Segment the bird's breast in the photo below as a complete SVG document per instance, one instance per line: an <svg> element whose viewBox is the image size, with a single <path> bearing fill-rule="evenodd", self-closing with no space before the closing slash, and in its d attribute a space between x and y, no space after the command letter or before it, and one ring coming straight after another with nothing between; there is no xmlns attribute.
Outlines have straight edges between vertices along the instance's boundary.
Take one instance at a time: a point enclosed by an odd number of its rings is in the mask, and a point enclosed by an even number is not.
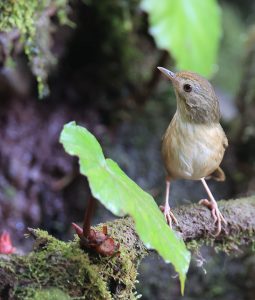
<svg viewBox="0 0 255 300"><path fill-rule="evenodd" d="M171 122L163 138L162 147L162 153L168 175L173 178L193 179L196 180L209 175L218 167L222 160L225 150L224 143L227 144L227 140L224 132L220 124L211 124L209 125L184 122L175 116Z"/></svg>

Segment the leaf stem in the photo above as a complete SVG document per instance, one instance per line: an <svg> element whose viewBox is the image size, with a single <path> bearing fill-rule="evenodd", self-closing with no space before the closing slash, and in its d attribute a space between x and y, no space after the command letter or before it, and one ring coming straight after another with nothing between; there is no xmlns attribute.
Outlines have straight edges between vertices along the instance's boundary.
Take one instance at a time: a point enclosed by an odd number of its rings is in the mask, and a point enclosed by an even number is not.
<svg viewBox="0 0 255 300"><path fill-rule="evenodd" d="M94 198L91 194L88 200L88 204L87 207L85 211L83 225L83 236L87 238L89 237L91 224L92 215L93 215L95 207L95 203L96 203Z"/></svg>

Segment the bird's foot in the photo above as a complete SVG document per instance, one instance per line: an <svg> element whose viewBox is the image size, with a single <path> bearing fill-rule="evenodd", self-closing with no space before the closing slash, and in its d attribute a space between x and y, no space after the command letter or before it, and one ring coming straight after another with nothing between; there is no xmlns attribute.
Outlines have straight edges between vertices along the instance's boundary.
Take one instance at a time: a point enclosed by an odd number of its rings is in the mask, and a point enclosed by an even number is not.
<svg viewBox="0 0 255 300"><path fill-rule="evenodd" d="M227 224L227 222L221 213L216 202L213 202L206 199L203 199L199 201L200 206L201 205L203 205L210 209L214 220L214 226L215 224L217 225L217 229L215 235L216 236L218 236L220 233L222 228L221 223L222 225L222 221L226 226Z"/></svg>
<svg viewBox="0 0 255 300"><path fill-rule="evenodd" d="M168 205L164 205L166 206L160 206L160 209L163 213L165 217L167 223L170 227L171 229L172 227L172 220L178 227L178 220L176 218Z"/></svg>

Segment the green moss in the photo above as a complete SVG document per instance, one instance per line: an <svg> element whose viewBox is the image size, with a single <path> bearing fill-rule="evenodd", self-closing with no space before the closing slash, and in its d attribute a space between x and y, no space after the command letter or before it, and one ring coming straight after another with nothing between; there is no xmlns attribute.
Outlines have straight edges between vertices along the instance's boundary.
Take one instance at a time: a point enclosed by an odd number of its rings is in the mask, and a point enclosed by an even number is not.
<svg viewBox="0 0 255 300"><path fill-rule="evenodd" d="M242 247L245 243L245 240L247 240L247 233L245 232L240 232L239 234L235 233L233 236L229 235L223 239L218 240L213 237L208 236L207 238L204 237L200 239L186 242L187 249L194 253L199 253L200 249L203 245L214 248L214 249L216 253L223 252L227 254L236 253L240 253ZM253 231L250 233L249 244L253 245L255 241L254 233Z"/></svg>
<svg viewBox="0 0 255 300"><path fill-rule="evenodd" d="M67 300L71 298L67 295L68 294L62 292L62 291L58 289L52 288L53 289L43 290L38 290L36 291L34 296L34 300Z"/></svg>
<svg viewBox="0 0 255 300"><path fill-rule="evenodd" d="M129 251L128 245L137 245L137 249L143 249L139 240L131 240L129 230L133 231L129 220L123 222L115 221L109 231L115 240L121 243L120 250L120 254L112 257L104 257L91 253L89 254L80 249L78 238L66 243L58 240L41 230L31 230L31 234L36 238L33 251L26 256L10 256L5 260L0 260L0 281L3 290L5 286L11 286L10 295L16 299L68 299L68 297L76 299L135 299L135 282L137 274L137 266L141 258L141 250L138 256L135 250ZM128 234L122 239L118 236L119 226L123 226ZM6 271L9 277L3 280L3 273L6 278ZM0 286L0 296L3 291ZM66 298L60 296L63 292Z"/></svg>
<svg viewBox="0 0 255 300"><path fill-rule="evenodd" d="M38 81L38 86L39 96L42 97L48 93L47 83L46 85L47 77L47 68L54 63L54 58L50 51L50 15L51 15L49 11L56 9L60 23L71 24L67 17L68 4L68 0L44 0L40 1L34 0L21 0L17 1L3 0L0 3L0 31L10 32L15 29L19 30L21 42L24 44L24 49L29 59L31 66L31 68Z"/></svg>
<svg viewBox="0 0 255 300"><path fill-rule="evenodd" d="M46 232L39 230L34 231L37 237L34 248L34 251L27 256L19 257L15 257L15 272L17 279L17 283L14 289L14 296L20 299L24 299L27 297L33 297L34 289L56 287L74 297L80 297L90 295L92 299L111 299L110 293L107 289L105 284L100 276L98 276L100 270L96 266L92 266L88 255L81 250L77 242L64 243L50 236Z"/></svg>
<svg viewBox="0 0 255 300"><path fill-rule="evenodd" d="M35 35L35 23L34 14L38 5L38 1L34 0L30 1L23 0L17 1L2 0L0 4L0 9L1 13L0 24L1 31L8 31L17 28L19 29L21 34L31 38Z"/></svg>
<svg viewBox="0 0 255 300"><path fill-rule="evenodd" d="M44 289L38 289L26 288L24 289L25 293L24 300L61 300L69 300L71 299L69 295L60 290L56 288Z"/></svg>
<svg viewBox="0 0 255 300"><path fill-rule="evenodd" d="M111 285L118 300L119 299L135 299L136 297L134 292L135 288L136 278L138 274L137 271L138 264L142 258L147 252L146 248L145 248L134 231L134 225L130 217L125 219L121 219L114 221L108 229L110 236L120 243L120 254L110 259L107 257L101 257L96 259L93 263L98 263L106 265L106 268L101 271L100 274L109 285ZM120 229L121 228L122 235L119 237ZM127 298L127 295L130 295L130 298Z"/></svg>
<svg viewBox="0 0 255 300"><path fill-rule="evenodd" d="M197 240L193 240L189 241L186 245L188 250L189 250L194 253L199 253L199 251L201 247L204 243L203 241Z"/></svg>

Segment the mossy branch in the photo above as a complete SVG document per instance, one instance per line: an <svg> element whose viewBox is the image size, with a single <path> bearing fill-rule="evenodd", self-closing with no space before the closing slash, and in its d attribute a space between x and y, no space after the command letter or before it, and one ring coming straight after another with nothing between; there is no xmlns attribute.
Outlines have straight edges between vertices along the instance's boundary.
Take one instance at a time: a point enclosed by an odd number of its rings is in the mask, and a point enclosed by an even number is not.
<svg viewBox="0 0 255 300"><path fill-rule="evenodd" d="M178 228L174 228L180 232L185 242L190 249L196 244L199 245L205 244L214 246L216 250L221 250L225 252L236 251L242 246L252 244L255 240L255 196L225 201L223 200L218 202L219 208L228 224L223 226L220 236L214 237L215 229L210 211L205 207L198 204L183 206L174 209L174 213L178 220L179 224Z"/></svg>
<svg viewBox="0 0 255 300"><path fill-rule="evenodd" d="M113 257L101 257L92 253L86 253L80 249L78 239L67 243L62 242L50 236L46 232L39 230L32 230L31 235L36 239L33 252L24 256L13 255L0 257L0 299L70 299L69 297L76 299L136 299L135 284L138 265L141 259L148 253L136 234L132 218L124 218L107 223L109 233L115 241L121 243L120 254ZM252 244L255 240L255 196L252 197L226 201L219 201L219 207L228 223L223 229L220 235L216 237L213 236L214 228L210 211L206 208L197 204L182 206L174 209L174 213L180 224L176 229L182 236L188 247L193 250L197 250L203 244L208 244L226 252L237 251L240 246ZM103 227L99 225L97 229Z"/></svg>
<svg viewBox="0 0 255 300"><path fill-rule="evenodd" d="M87 253L80 249L80 244L77 236L72 242L66 243L58 240L51 236L46 232L41 230L29 229L30 235L35 239L34 248L32 252L25 256L13 255L8 255L0 256L0 299L43 299L47 300L80 299L102 300L121 299L136 299L135 285L137 274L138 263L147 252L145 248L135 232L130 219L120 219L108 224L108 231L115 241L120 243L120 254L109 257L103 257L93 253ZM99 225L96 229L103 229Z"/></svg>

